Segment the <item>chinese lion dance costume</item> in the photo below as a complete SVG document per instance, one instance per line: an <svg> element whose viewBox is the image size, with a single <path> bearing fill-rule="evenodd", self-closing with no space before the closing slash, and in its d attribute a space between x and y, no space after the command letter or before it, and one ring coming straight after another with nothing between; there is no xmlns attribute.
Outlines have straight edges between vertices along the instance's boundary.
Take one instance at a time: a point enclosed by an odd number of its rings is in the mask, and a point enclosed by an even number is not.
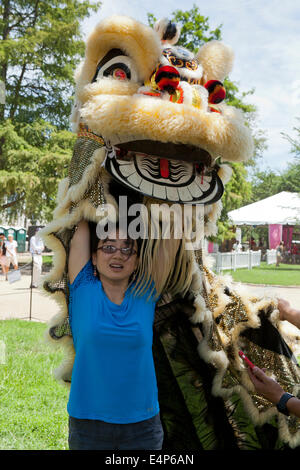
<svg viewBox="0 0 300 470"><path fill-rule="evenodd" d="M85 59L76 72L76 97L71 119L77 136L68 176L60 183L54 219L43 231L44 241L54 252L54 266L44 285L45 290L54 296L61 307L60 314L52 320L48 331L51 341L65 346L66 354L65 360L56 373L61 382L70 383L75 352L68 320L68 260L69 244L76 226L82 218L94 222L101 222L103 205L118 207L119 197L125 195L131 203L142 202L149 210L152 203L161 204L200 205L204 206L204 231L206 237L216 234L224 185L231 177L231 167L222 162L246 161L254 150L250 132L240 111L224 103L225 91L223 80L232 71L233 51L219 41L209 41L195 54L184 48L176 45L180 32L177 26L166 20L160 20L153 29L127 17L114 16L99 23L87 40ZM143 245L138 272L153 279L160 297L156 310L153 350L157 377L161 415L165 436L163 449L272 449L295 448L300 444L300 422L296 417L280 415L274 405L256 393L238 353L241 348L257 367L267 367L285 390L299 397L299 366L281 330L276 300L268 298L254 298L245 287L233 285L230 278L214 274L201 249L185 250L185 236L179 239L148 238Z"/></svg>

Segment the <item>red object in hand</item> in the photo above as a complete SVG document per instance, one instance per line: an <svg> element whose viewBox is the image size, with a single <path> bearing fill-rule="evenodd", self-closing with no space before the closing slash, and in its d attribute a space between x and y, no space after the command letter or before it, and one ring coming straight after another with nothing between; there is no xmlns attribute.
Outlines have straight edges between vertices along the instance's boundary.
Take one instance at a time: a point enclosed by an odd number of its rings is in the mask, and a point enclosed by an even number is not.
<svg viewBox="0 0 300 470"><path fill-rule="evenodd" d="M247 357L240 349L239 354L239 356L244 360L251 369L253 369L255 366Z"/></svg>

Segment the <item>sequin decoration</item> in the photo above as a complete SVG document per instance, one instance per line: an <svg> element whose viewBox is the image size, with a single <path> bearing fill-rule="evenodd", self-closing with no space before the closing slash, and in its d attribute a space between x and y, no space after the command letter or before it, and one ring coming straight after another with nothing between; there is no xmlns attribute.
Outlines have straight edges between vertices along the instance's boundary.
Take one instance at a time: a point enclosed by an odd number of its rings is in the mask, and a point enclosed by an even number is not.
<svg viewBox="0 0 300 470"><path fill-rule="evenodd" d="M245 308L240 298L236 295L232 294L232 301L227 304L222 314L219 318L218 328L219 328L224 332L227 337L230 337L235 326L239 323L248 321L248 316Z"/></svg>
<svg viewBox="0 0 300 470"><path fill-rule="evenodd" d="M221 389L229 391L238 385L244 387L241 371L236 366L236 359L237 349L236 338L234 334L235 327L242 323L246 323L249 319L246 307L241 298L231 290L229 300L224 309L212 324L210 330L206 332L206 339L210 350L215 351L219 351L223 350L229 360L229 364L224 373L222 380ZM270 350L264 349L252 342L247 338L243 336L242 343L242 348L245 353L258 367L263 368L268 367L282 387L288 392L295 394L295 389L298 385L298 396L300 396L299 377L299 367L292 360L285 356ZM226 292L225 286L216 282L216 277L203 265L201 249L195 255L196 260L211 289L209 295L206 291L205 284L202 294L205 300L207 307L213 312L218 306L219 302L218 291L214 288L218 287L222 291ZM272 403L263 397L247 390L253 406L260 413L266 412L275 406ZM291 416L285 418L289 434L293 436L300 432L300 420ZM272 301L264 313L268 317L272 312L275 306ZM260 299L255 297L250 297L248 301L254 304ZM236 422L237 426L237 432L240 426ZM222 342L222 337L227 340Z"/></svg>
<svg viewBox="0 0 300 470"><path fill-rule="evenodd" d="M262 348L246 338L243 338L243 349L246 355L250 357L253 362L260 368L267 368L267 372L269 371L275 379L282 387L286 391L295 395L295 386L299 388L296 394L300 399L299 373L299 367L291 360L285 356ZM259 412L263 412L275 406L269 401L258 395L250 393L254 405L258 410ZM292 416L284 417L290 434L293 435L300 432L300 420Z"/></svg>
<svg viewBox="0 0 300 470"><path fill-rule="evenodd" d="M67 270L68 262L69 244L74 232L74 228L70 229L65 229L59 232L54 233L50 234L55 237L62 245L66 253L66 261L63 274L60 280L52 281L45 281L43 286L47 292L53 293L57 291L62 291L68 297L68 279Z"/></svg>
<svg viewBox="0 0 300 470"><path fill-rule="evenodd" d="M300 368L292 360L281 354L262 348L245 337L243 337L243 350L247 356L251 359L252 362L260 368L265 368L275 375L276 379L284 389L286 392L292 393L295 386L299 386L299 394L300 392L300 387L299 380Z"/></svg>
<svg viewBox="0 0 300 470"><path fill-rule="evenodd" d="M69 322L69 318L67 317L62 323L51 328L50 327L49 333L52 338L53 339L58 340L64 336L72 336L72 334Z"/></svg>
<svg viewBox="0 0 300 470"><path fill-rule="evenodd" d="M79 131L77 134L78 138L82 137L86 138L90 140L93 140L101 144L102 147L104 145L104 141L102 137L92 132L87 126L80 122Z"/></svg>
<svg viewBox="0 0 300 470"><path fill-rule="evenodd" d="M294 416L290 416L286 418L286 419L289 431L293 436L297 433L299 432L300 434L300 419Z"/></svg>
<svg viewBox="0 0 300 470"><path fill-rule="evenodd" d="M201 270L203 270L204 269L203 264L203 258L202 249L198 249L200 250L195 250L194 253L196 263L198 264Z"/></svg>
<svg viewBox="0 0 300 470"><path fill-rule="evenodd" d="M210 309L212 312L218 305L218 298L217 294L215 294L212 290L211 292L208 296L208 300Z"/></svg>
<svg viewBox="0 0 300 470"><path fill-rule="evenodd" d="M103 187L101 175L98 175L97 179L96 180L93 184L86 192L83 197L83 199L89 199L92 204L95 208L98 208L99 206L103 206L106 202L104 194L104 189Z"/></svg>
<svg viewBox="0 0 300 470"><path fill-rule="evenodd" d="M223 348L222 341L221 341L219 333L216 327L215 323L212 323L209 335L207 337L207 341L209 346L211 350L216 351L221 351Z"/></svg>
<svg viewBox="0 0 300 470"><path fill-rule="evenodd" d="M203 266L203 271L210 285L212 285L215 281L215 275L205 266Z"/></svg>
<svg viewBox="0 0 300 470"><path fill-rule="evenodd" d="M98 175L98 176L95 182L86 190L81 199L82 200L86 200L88 199L95 208L98 208L103 206L106 204L106 200L104 194L104 189L103 187L101 175ZM81 201L76 201L78 202L72 202L70 206L70 212L77 208L80 202Z"/></svg>
<svg viewBox="0 0 300 470"><path fill-rule="evenodd" d="M252 399L253 403L258 410L260 412L264 412L273 407L275 406L269 401L261 396L255 394L251 394Z"/></svg>
<svg viewBox="0 0 300 470"><path fill-rule="evenodd" d="M75 144L72 158L70 163L68 176L70 181L70 186L76 184L81 180L84 173L88 165L91 163L92 157L95 151L96 150L104 146L104 141L101 137L96 135L85 129L83 131L82 127L79 133Z"/></svg>

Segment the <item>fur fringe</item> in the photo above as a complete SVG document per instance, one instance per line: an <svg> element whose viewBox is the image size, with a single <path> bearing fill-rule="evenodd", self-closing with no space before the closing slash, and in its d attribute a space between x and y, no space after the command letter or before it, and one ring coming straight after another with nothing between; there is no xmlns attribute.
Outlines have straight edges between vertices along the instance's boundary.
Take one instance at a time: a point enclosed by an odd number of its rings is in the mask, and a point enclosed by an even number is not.
<svg viewBox="0 0 300 470"><path fill-rule="evenodd" d="M253 154L253 143L250 131L244 124L244 118L241 111L230 106L220 105L221 113L210 113L192 106L154 99L150 99L142 95L126 96L101 94L93 97L82 106L81 113L82 118L93 132L112 142L117 136L122 141L151 139L163 142L177 142L182 144L193 145L206 150L215 158L222 156L223 160L230 161L245 161Z"/></svg>
<svg viewBox="0 0 300 470"><path fill-rule="evenodd" d="M275 299L265 297L252 303L246 287L240 285L234 286L233 293L239 295L247 313L248 321L236 325L231 332L230 343L234 350L234 360L233 367L241 372L241 384L233 386L229 389L223 387L222 382L229 364L228 358L223 350L217 351L212 350L208 343L208 338L210 337L213 318L218 316L223 311L225 306L230 302L230 298L227 300L224 294L224 287L226 286L232 289L232 284L230 276L215 276L210 288L216 295L218 299L218 305L213 313L208 310L202 296L196 295L194 304L196 311L192 319L193 323L202 322L204 333L204 339L198 344L198 352L201 358L215 367L216 371L212 386L212 391L213 395L221 397L226 400L234 393L238 393L241 398L247 412L255 425L262 425L267 422L274 416L278 414L275 405L263 412L259 412L252 400L249 392L255 392L254 387L249 377L247 372L242 365L238 353L239 347L240 335L247 327L258 328L261 324L258 316L258 312L267 308L272 304L275 310L269 319L273 322L278 322L278 312ZM279 435L282 440L287 443L293 448L300 444L300 431L293 435L291 434L287 425L286 418L279 416ZM193 282L191 287L195 286L199 287L201 280L201 275L200 271L195 270ZM224 347L227 347L225 335L221 337ZM299 385L294 390L295 396L299 391Z"/></svg>

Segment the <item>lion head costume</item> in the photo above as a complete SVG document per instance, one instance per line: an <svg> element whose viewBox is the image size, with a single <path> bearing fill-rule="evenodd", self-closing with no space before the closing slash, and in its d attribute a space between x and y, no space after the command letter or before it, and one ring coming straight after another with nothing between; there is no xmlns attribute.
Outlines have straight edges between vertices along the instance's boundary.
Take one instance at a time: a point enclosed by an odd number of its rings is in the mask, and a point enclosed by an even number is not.
<svg viewBox="0 0 300 470"><path fill-rule="evenodd" d="M46 291L54 295L61 307L61 313L52 320L49 330L50 340L66 347L66 359L56 374L63 382L70 382L75 351L68 321L68 277L67 264L70 241L75 227L81 219L101 223L108 206L117 210L121 196L126 196L130 204L142 203L150 213L151 204L167 207L173 204L203 208L204 236L216 235L224 185L231 177L231 168L223 162L246 161L253 153L253 141L241 111L225 104L224 78L230 73L233 63L232 49L217 41L209 41L195 54L184 48L176 45L180 32L177 26L166 20L159 21L153 29L127 17L114 16L99 23L87 40L85 59L76 72L75 102L71 119L77 137L68 177L61 182L53 221L43 230L44 241L54 252L54 266L44 285ZM215 275L208 267L201 249L186 250L187 237L164 239L161 235L162 212L156 220L159 236L154 239L148 238L143 243L138 280L153 279L161 298L156 307L153 350L156 367L162 420L165 432L165 448L190 449L241 448L279 448L285 445L296 447L300 441L300 423L296 418L279 415L273 404L256 395L237 351L242 348L254 363L261 367L268 363L273 373L286 390L297 395L299 391L299 370L296 360L279 331L278 311L274 299L251 298L244 289L232 286L230 279Z"/></svg>

